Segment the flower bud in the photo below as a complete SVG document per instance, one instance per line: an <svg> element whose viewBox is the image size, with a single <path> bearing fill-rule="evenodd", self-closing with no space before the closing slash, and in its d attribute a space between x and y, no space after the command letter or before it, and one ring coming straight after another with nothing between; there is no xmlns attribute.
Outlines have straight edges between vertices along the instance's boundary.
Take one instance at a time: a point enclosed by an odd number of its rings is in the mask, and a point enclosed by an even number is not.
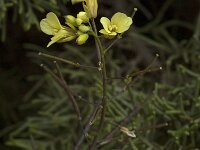
<svg viewBox="0 0 200 150"><path fill-rule="evenodd" d="M83 22L83 20L79 18L76 18L76 23L79 27Z"/></svg>
<svg viewBox="0 0 200 150"><path fill-rule="evenodd" d="M65 17L64 15L65 21L65 23L68 24L69 23L75 26L76 24L76 18L74 16L70 15L66 15Z"/></svg>
<svg viewBox="0 0 200 150"><path fill-rule="evenodd" d="M98 4L97 0L71 0L72 4L79 3L79 2L83 2L83 6L84 10L87 14L89 18L96 18L97 16Z"/></svg>
<svg viewBox="0 0 200 150"><path fill-rule="evenodd" d="M89 35L87 34L83 34L79 36L76 40L77 44L80 45L84 44L87 40L89 37Z"/></svg>
<svg viewBox="0 0 200 150"><path fill-rule="evenodd" d="M89 31L90 29L90 27L82 24L82 25L79 26L79 30L84 33Z"/></svg>
<svg viewBox="0 0 200 150"><path fill-rule="evenodd" d="M89 22L89 17L88 19L87 13L82 11L83 12L79 12L77 15L77 19L78 18L82 19L83 23L85 23Z"/></svg>

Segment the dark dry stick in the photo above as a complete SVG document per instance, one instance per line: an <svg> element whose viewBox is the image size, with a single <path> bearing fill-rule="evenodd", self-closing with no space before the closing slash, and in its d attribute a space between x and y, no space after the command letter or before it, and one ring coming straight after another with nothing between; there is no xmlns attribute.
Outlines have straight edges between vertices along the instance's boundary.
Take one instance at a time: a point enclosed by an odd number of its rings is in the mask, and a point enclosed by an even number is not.
<svg viewBox="0 0 200 150"><path fill-rule="evenodd" d="M126 79L130 77L140 76L145 74L148 73L154 72L157 71L162 70L162 67L158 67L160 68L155 68L147 70L146 69L133 73L130 75L128 75L120 77L111 77L107 78L108 82L110 80L121 80Z"/></svg>
<svg viewBox="0 0 200 150"><path fill-rule="evenodd" d="M117 97L125 92L128 88L133 87L135 82L141 77L145 74L150 72L159 71L157 70L162 70L162 67L158 67L160 68L157 68L149 70L146 71L146 69L141 72L141 70L138 74L134 74L134 76L138 76L136 78L132 79L131 78L131 82L127 83L123 89L118 92L114 95L113 96L113 97ZM121 80L122 79L127 79L127 77L116 77L114 78L109 78L106 80L119 79ZM131 77L133 77L132 75Z"/></svg>
<svg viewBox="0 0 200 150"><path fill-rule="evenodd" d="M73 91L72 90L70 87L69 89L71 93L74 97L78 98L78 100L80 100L88 104L93 105L97 105L97 103L94 103L90 102L84 98L83 98ZM54 63L55 63L58 74L62 81L64 81L66 84L66 82L60 70L60 68L57 62L55 60Z"/></svg>
<svg viewBox="0 0 200 150"><path fill-rule="evenodd" d="M95 119L97 114L98 114L98 112L100 109L101 108L99 104L98 106L95 107L89 118L89 120L88 120L84 130L84 134L85 132L86 136L89 131L92 125L91 122ZM79 139L76 145L74 150L79 150L79 148L83 141L85 137L83 134L82 134Z"/></svg>
<svg viewBox="0 0 200 150"><path fill-rule="evenodd" d="M136 71L136 73L132 73L128 75L128 77L132 77L137 75L138 76L131 81L131 82L126 85L124 89L126 89L139 79L141 77L147 73L154 72L160 70L162 70L162 67L156 68L151 69L152 65L155 63L159 56L159 54L156 54L155 58L153 59L149 66L148 66L143 70L141 72L140 71L138 75Z"/></svg>
<svg viewBox="0 0 200 150"><path fill-rule="evenodd" d="M43 69L49 73L61 87L63 87L64 90L67 95L68 95L69 99L71 102L76 112L78 119L79 120L83 119L81 117L80 110L76 101L69 88L67 84L65 83L67 82L64 82L54 73L47 67L42 64L41 63L41 67L43 67Z"/></svg>
<svg viewBox="0 0 200 150"><path fill-rule="evenodd" d="M66 83L66 81L65 81L61 71L60 67L56 61L54 61L55 67L56 65L56 70L59 77L62 81Z"/></svg>
<svg viewBox="0 0 200 150"><path fill-rule="evenodd" d="M76 93L69 88L69 89L73 96L77 97L78 98L86 103L90 104L91 105L97 105L97 103L88 102L87 100L81 97ZM57 62L55 60L54 62L56 66L56 69L60 79L64 82L65 82L66 85L66 82L63 76L59 66ZM69 87L68 84L67 86Z"/></svg>
<svg viewBox="0 0 200 150"><path fill-rule="evenodd" d="M58 74L60 78L65 85L66 86L67 86L70 91L69 95L70 93L73 97L74 94L69 87L66 82L64 78L60 68L57 62L55 61L54 61L56 68ZM84 140L84 136L89 144L88 138L87 140L87 135L85 134L87 134L84 129L82 122L81 121L79 122L82 130L82 135Z"/></svg>

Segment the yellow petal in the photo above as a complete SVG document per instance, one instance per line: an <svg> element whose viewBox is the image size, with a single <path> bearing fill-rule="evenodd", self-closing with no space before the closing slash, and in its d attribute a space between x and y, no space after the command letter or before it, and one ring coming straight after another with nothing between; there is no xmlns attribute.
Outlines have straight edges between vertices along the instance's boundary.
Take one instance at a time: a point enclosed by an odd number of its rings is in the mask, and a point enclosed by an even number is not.
<svg viewBox="0 0 200 150"><path fill-rule="evenodd" d="M52 12L51 12L47 14L46 19L47 23L52 27L56 29L61 29L62 27L56 15Z"/></svg>
<svg viewBox="0 0 200 150"><path fill-rule="evenodd" d="M105 29L101 29L99 32L103 34L109 34Z"/></svg>
<svg viewBox="0 0 200 150"><path fill-rule="evenodd" d="M77 37L78 36L71 36L64 38L59 40L59 41L56 42L60 43L67 42L71 41Z"/></svg>
<svg viewBox="0 0 200 150"><path fill-rule="evenodd" d="M104 35L105 38L109 39L113 39L116 35Z"/></svg>
<svg viewBox="0 0 200 150"><path fill-rule="evenodd" d="M118 34L116 32L112 32L108 34L111 36L116 36Z"/></svg>
<svg viewBox="0 0 200 150"><path fill-rule="evenodd" d="M102 17L100 20L101 24L102 24L104 29L105 29L106 32L111 33L108 28L111 23L109 19L105 17Z"/></svg>
<svg viewBox="0 0 200 150"><path fill-rule="evenodd" d="M103 34L105 38L111 39L115 37L117 34L116 32L112 32L110 33L106 32L106 30L105 29L101 29L99 32Z"/></svg>
<svg viewBox="0 0 200 150"><path fill-rule="evenodd" d="M114 14L114 15L111 19L111 23L112 25L116 25L117 27L117 33L122 33L126 31L130 28L130 26L132 23L132 18L127 16L126 14L118 12L119 13Z"/></svg>
<svg viewBox="0 0 200 150"><path fill-rule="evenodd" d="M40 22L40 27L42 31L43 32L49 35L54 35L54 28L53 28L47 23L46 19L42 19Z"/></svg>
<svg viewBox="0 0 200 150"><path fill-rule="evenodd" d="M47 47L48 47L53 44L60 40L62 38L66 37L67 32L64 30L60 30L59 32L55 34L56 35L52 37L50 42L48 43Z"/></svg>
<svg viewBox="0 0 200 150"><path fill-rule="evenodd" d="M48 47L55 43L55 41L50 41L47 46Z"/></svg>
<svg viewBox="0 0 200 150"><path fill-rule="evenodd" d="M76 27L69 23L66 23L69 27L75 31L76 31Z"/></svg>
<svg viewBox="0 0 200 150"><path fill-rule="evenodd" d="M99 32L105 35L107 35L114 36L118 34L115 32L110 32L108 33L105 29L101 29Z"/></svg>

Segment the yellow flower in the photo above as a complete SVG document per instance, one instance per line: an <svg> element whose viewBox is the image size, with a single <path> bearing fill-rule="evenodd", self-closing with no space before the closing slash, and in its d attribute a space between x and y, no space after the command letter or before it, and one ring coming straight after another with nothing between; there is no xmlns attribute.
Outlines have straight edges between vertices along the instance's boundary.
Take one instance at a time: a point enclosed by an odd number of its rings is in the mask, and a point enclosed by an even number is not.
<svg viewBox="0 0 200 150"><path fill-rule="evenodd" d="M62 26L59 21L56 15L52 12L51 12L47 14L46 18L41 20L40 23L40 27L42 31L48 35L53 35L53 36L47 46L48 47L53 44L57 42L65 42L70 41L76 38L77 35L76 34L74 30L68 27Z"/></svg>
<svg viewBox="0 0 200 150"><path fill-rule="evenodd" d="M104 37L111 38L115 37L118 33L122 33L128 30L130 27L132 23L132 18L127 16L126 14L118 12L119 13L114 14L112 18L111 19L110 21L108 18L104 17L101 18L100 21L103 26L104 29L100 29L102 30L98 31L106 36Z"/></svg>
<svg viewBox="0 0 200 150"><path fill-rule="evenodd" d="M96 18L97 16L98 4L97 0L71 0L72 2L72 4L79 3L79 2L83 2L83 7L89 18Z"/></svg>

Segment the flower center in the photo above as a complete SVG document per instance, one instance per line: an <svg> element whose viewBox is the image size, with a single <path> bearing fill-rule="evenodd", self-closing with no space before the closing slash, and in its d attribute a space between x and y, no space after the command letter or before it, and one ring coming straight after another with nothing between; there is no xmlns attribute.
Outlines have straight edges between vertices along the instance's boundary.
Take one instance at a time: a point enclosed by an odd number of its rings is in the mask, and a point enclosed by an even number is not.
<svg viewBox="0 0 200 150"><path fill-rule="evenodd" d="M117 28L117 26L115 25L109 25L108 29L110 30L108 31L115 32L116 32Z"/></svg>

